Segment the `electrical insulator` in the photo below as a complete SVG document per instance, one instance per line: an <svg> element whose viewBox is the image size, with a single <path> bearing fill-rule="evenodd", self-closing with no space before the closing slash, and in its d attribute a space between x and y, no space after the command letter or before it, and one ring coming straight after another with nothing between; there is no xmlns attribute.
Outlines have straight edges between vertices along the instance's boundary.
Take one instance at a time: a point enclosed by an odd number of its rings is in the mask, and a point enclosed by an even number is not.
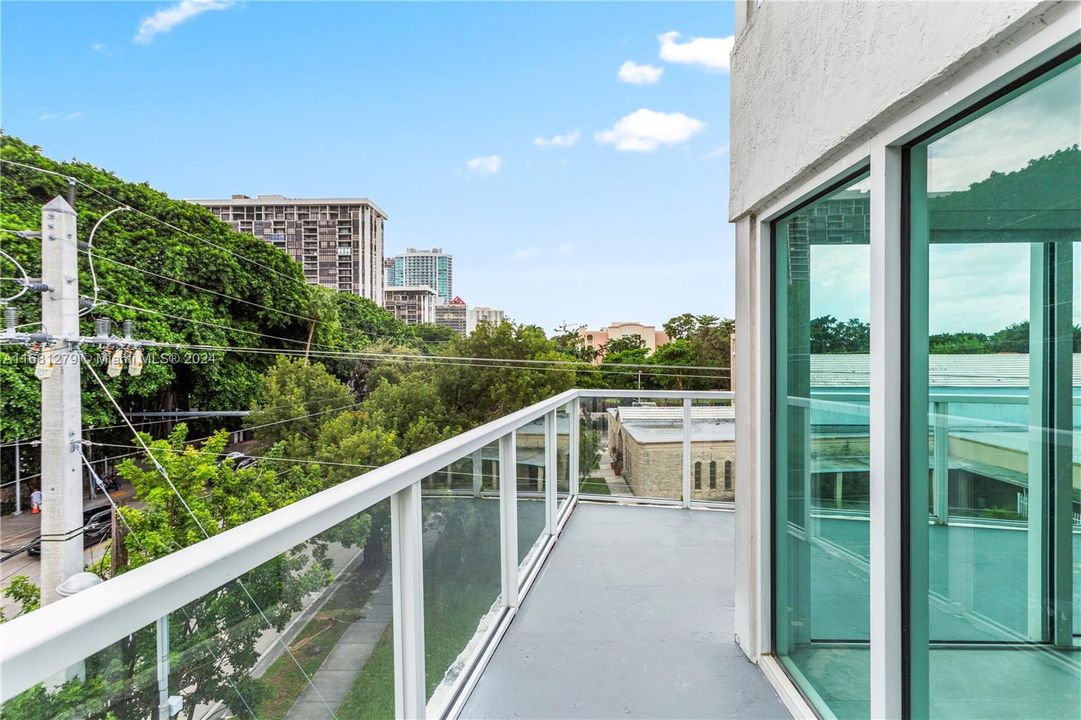
<svg viewBox="0 0 1081 720"><path fill-rule="evenodd" d="M123 369L123 349L117 349L112 356L107 369L107 375L114 378L120 375Z"/></svg>
<svg viewBox="0 0 1081 720"><path fill-rule="evenodd" d="M128 371L130 376L136 377L141 374L143 367L143 355L140 348L136 347L132 353L129 362Z"/></svg>

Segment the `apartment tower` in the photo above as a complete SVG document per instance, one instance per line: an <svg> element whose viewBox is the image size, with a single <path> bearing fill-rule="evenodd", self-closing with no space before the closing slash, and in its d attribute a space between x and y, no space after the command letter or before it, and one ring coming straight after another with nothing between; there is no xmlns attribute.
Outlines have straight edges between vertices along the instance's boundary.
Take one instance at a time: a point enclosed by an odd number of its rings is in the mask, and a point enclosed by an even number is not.
<svg viewBox="0 0 1081 720"><path fill-rule="evenodd" d="M289 198L279 195L259 195L254 198L244 195L234 195L229 199L198 199L189 201L206 207L219 218L239 231L254 235L282 249L302 265L307 283L352 293L368 299L382 306L384 301L384 281L383 274L385 213L366 198Z"/></svg>
<svg viewBox="0 0 1081 720"><path fill-rule="evenodd" d="M386 286L428 286L436 291L438 304L450 304L453 297L453 267L452 256L443 252L439 247L428 250L420 250L413 248L407 248L405 253L387 258L385 262L386 276Z"/></svg>

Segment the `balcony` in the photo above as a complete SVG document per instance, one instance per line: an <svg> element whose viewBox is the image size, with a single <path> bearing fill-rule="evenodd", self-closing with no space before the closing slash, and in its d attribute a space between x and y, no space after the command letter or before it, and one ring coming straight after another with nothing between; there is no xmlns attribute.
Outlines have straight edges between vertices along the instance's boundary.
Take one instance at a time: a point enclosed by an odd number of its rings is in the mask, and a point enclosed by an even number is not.
<svg viewBox="0 0 1081 720"><path fill-rule="evenodd" d="M0 626L0 684L6 717L81 716L218 718L553 717L781 717L787 713L766 679L733 643L733 394L724 392L571 390L382 467Z"/></svg>

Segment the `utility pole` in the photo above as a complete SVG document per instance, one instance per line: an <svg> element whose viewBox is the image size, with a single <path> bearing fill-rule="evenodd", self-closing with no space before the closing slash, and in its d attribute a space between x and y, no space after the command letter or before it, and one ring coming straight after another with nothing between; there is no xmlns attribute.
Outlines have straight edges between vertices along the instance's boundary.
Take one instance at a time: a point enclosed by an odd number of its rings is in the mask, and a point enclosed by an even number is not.
<svg viewBox="0 0 1081 720"><path fill-rule="evenodd" d="M81 368L78 345L72 340L79 338L79 296L77 254L76 213L68 201L58 196L42 208L41 241L42 281L49 289L41 295L41 314L43 329L59 339L55 345L42 350L53 357L44 359L46 365L52 363L51 371L43 374L41 390L41 481L42 501L41 524L41 604L45 605L60 599L57 589L61 582L83 570L83 505L81 451Z"/></svg>

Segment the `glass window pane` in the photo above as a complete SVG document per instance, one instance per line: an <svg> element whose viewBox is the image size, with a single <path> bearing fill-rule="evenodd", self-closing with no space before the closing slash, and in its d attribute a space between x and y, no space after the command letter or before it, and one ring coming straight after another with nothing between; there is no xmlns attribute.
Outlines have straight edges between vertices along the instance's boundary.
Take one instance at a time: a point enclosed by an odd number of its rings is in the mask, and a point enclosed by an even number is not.
<svg viewBox="0 0 1081 720"><path fill-rule="evenodd" d="M865 717L869 715L869 607L868 416L870 304L869 281L869 181L863 178L773 223L775 279L774 376L776 424L774 438L775 651L793 678L828 716Z"/></svg>
<svg viewBox="0 0 1081 720"><path fill-rule="evenodd" d="M692 464L701 463L701 482L699 487L697 471L693 477L692 501L733 501L735 497L734 485L735 443L735 421L734 408L730 400L695 400L692 404L691 449Z"/></svg>
<svg viewBox="0 0 1081 720"><path fill-rule="evenodd" d="M519 562L525 572L543 543L546 522L545 473L545 426L543 417L516 430L516 452L518 551Z"/></svg>
<svg viewBox="0 0 1081 720"><path fill-rule="evenodd" d="M558 409L556 414L557 420L556 436L557 444L556 451L557 473L557 507L561 510L570 493L570 466L569 462L570 436L572 429L572 419L570 414L572 403L569 403Z"/></svg>
<svg viewBox="0 0 1081 720"><path fill-rule="evenodd" d="M458 489L456 480L448 484L441 471L422 482L422 514L424 521L424 620L426 674L429 715L440 715L453 697L458 680L472 658L478 654L489 629L501 614L500 502L496 494L473 491L474 481L498 476L498 443L493 443L465 460L454 463L448 468L455 478L461 477L467 489ZM479 460L483 467L473 464Z"/></svg>
<svg viewBox="0 0 1081 720"><path fill-rule="evenodd" d="M679 399L655 398L615 398L594 397L581 399L582 410L589 427L582 440L585 459L596 458L596 467L580 485L580 493L678 500L682 498L682 467L683 401ZM581 466L582 477L586 478L586 465ZM589 446L596 442L596 452Z"/></svg>
<svg viewBox="0 0 1081 720"><path fill-rule="evenodd" d="M384 501L170 613L163 622L149 625L99 651L65 672L68 681L63 687L42 683L5 703L0 713L6 718L113 717L119 719L158 717L159 690L180 698L183 704L179 717L197 717L213 707L232 717L284 717L293 709L302 717L392 718L394 711L394 682L389 525L389 501ZM167 638L169 667L167 686L158 686L158 644Z"/></svg>
<svg viewBox="0 0 1081 720"><path fill-rule="evenodd" d="M935 717L1077 717L1081 702L1081 665L1079 661L1078 580L1081 447L1078 443L1077 385L1078 289L1073 260L1081 234L1081 67L1075 59L985 108L911 151L911 345L910 492L914 508L911 526L912 715Z"/></svg>

